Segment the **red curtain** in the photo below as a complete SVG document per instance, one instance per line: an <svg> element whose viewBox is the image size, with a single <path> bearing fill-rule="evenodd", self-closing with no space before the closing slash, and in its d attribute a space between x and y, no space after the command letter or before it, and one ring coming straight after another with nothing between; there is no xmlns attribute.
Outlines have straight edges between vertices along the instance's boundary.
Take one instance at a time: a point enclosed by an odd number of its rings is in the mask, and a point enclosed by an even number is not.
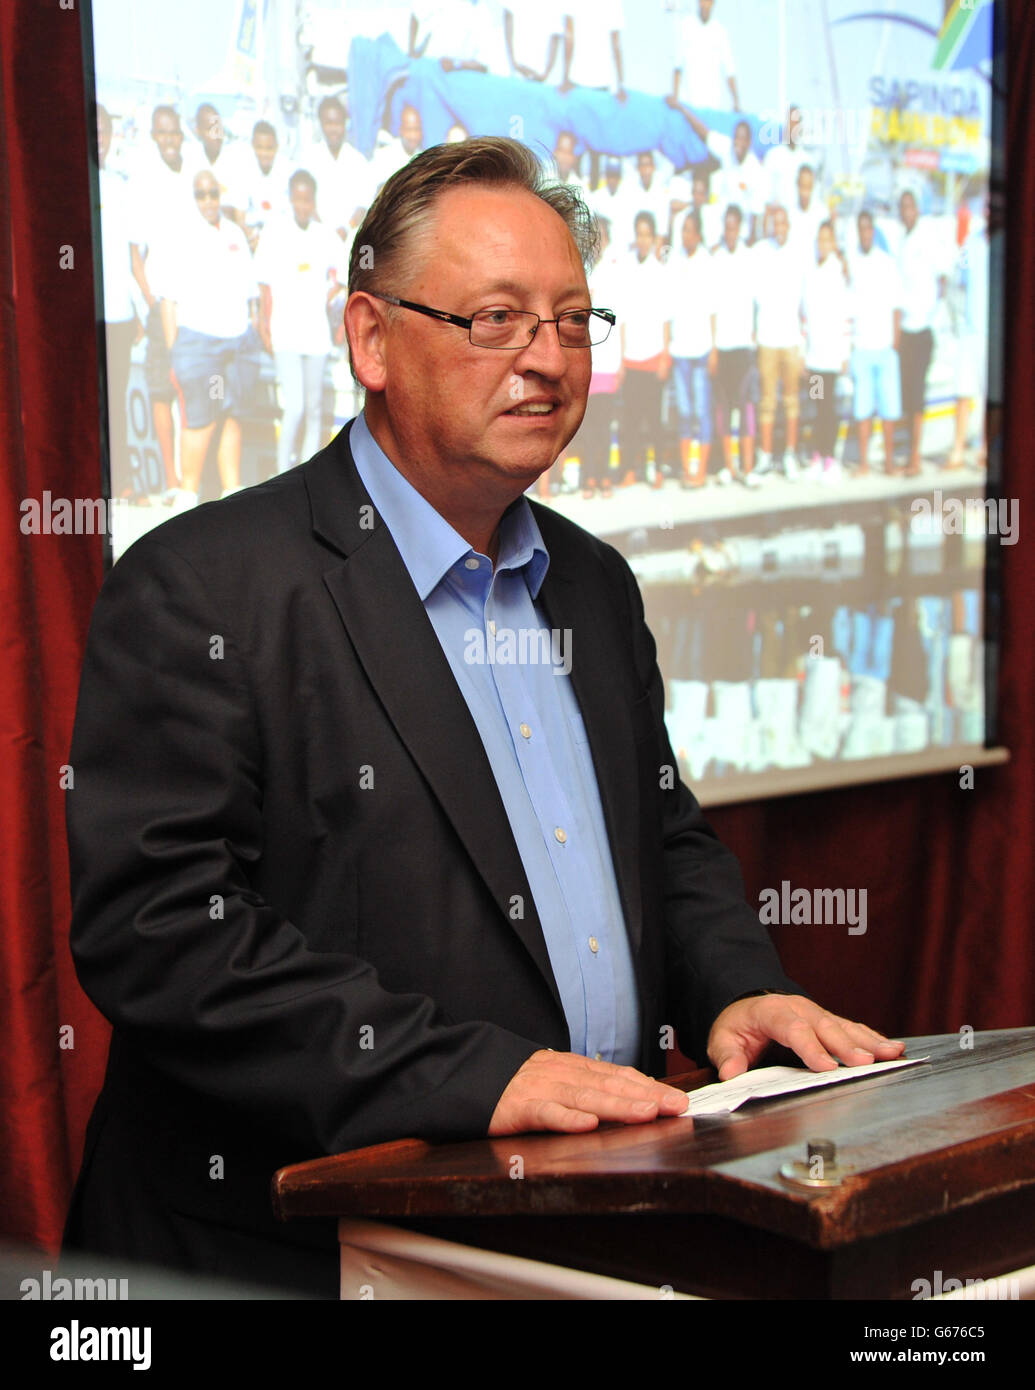
<svg viewBox="0 0 1035 1390"><path fill-rule="evenodd" d="M0 431L0 645L0 1014L5 1032L0 1078L0 1169L4 1174L0 1234L53 1249L58 1242L92 1099L100 1085L108 1029L78 988L68 950L68 878L64 831L63 765L67 762L79 670L90 610L103 573L100 537L21 534L21 502L50 490L55 497L97 497L99 490L99 444L91 228L79 10L20 0L0 7Z"/></svg>
<svg viewBox="0 0 1035 1390"><path fill-rule="evenodd" d="M61 786L89 612L103 572L99 537L21 535L18 523L23 498L97 496L99 472L97 377L80 10L60 8L56 0L23 0L0 8L0 418L3 464L0 474L0 644L0 913L0 1014L6 1026L0 1080L0 1168L4 1173L0 1234L56 1250L90 1106L101 1083L107 1028L77 988L67 947L68 891L63 821L65 791ZM867 933L855 936L831 927L783 927L775 934L789 972L832 1008L898 1034L1031 1024L1035 955L1028 905L1035 900L1035 664L1030 637L1035 554L1025 531L1035 510L1035 484L1025 451L1035 432L1035 287L1035 106L1035 6L1011 0L1007 307L1009 392L1003 494L1020 502L1021 543L1004 551L1000 733L1014 755L1008 767L977 771L972 791L950 774L715 810L711 820L743 861L749 896L788 879L794 886L867 888Z"/></svg>

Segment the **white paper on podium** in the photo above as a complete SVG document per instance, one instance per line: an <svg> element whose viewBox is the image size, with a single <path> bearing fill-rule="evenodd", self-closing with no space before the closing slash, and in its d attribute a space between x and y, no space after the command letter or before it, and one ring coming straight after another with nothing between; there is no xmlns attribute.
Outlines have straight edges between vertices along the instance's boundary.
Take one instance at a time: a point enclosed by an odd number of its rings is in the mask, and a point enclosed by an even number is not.
<svg viewBox="0 0 1035 1390"><path fill-rule="evenodd" d="M848 1082L929 1061L927 1056L850 1067L841 1065L835 1070L815 1072L803 1068L772 1066L752 1070L728 1081L708 1085L688 1093L688 1108L683 1114L690 1117L716 1115L732 1112L751 1099L772 1098L827 1085Z"/></svg>

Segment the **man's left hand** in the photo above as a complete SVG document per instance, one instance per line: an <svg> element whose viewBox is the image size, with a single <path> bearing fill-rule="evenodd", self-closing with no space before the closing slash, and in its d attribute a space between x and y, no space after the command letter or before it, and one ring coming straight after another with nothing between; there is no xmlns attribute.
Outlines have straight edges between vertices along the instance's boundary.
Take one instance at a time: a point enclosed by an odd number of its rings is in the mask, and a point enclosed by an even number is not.
<svg viewBox="0 0 1035 1390"><path fill-rule="evenodd" d="M748 1070L771 1042L777 1042L797 1053L809 1068L816 1071L829 1070L837 1066L838 1060L849 1066L869 1064L877 1060L891 1060L905 1051L904 1042L890 1040L865 1025L836 1016L804 996L770 994L736 1000L719 1014L710 1030L707 1047L708 1057L718 1070L720 1082L732 1079Z"/></svg>

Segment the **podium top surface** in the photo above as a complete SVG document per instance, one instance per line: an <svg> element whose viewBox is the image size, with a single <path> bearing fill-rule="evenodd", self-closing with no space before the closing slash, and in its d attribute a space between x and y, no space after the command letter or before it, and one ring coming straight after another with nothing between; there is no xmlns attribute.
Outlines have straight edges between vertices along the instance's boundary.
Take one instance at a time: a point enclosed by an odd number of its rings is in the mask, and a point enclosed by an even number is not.
<svg viewBox="0 0 1035 1390"><path fill-rule="evenodd" d="M705 1119L669 1118L638 1126L607 1124L585 1135L531 1134L450 1144L405 1139L281 1169L273 1180L273 1206L279 1218L324 1217L410 1218L709 1213L789 1236L816 1248L830 1249L943 1214L963 1205L1035 1184L1035 1027L979 1033L939 1035L907 1039L906 1057L929 1056L927 1064L794 1095L749 1103L731 1114ZM803 1189L780 1175L783 1164L804 1159L808 1140L832 1140L843 1175L836 1186ZM691 1090L715 1080L714 1071L700 1071L672 1081Z"/></svg>

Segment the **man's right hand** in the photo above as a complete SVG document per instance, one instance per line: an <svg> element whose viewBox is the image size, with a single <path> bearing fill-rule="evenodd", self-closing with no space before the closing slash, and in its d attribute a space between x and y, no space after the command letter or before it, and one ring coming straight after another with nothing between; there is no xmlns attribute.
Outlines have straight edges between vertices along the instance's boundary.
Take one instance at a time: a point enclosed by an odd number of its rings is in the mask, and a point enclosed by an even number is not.
<svg viewBox="0 0 1035 1390"><path fill-rule="evenodd" d="M655 1080L633 1068L595 1060L574 1053L540 1050L530 1056L508 1083L493 1113L488 1133L490 1138L535 1131L583 1132L595 1129L602 1119L633 1125L683 1113L688 1105L684 1092Z"/></svg>

